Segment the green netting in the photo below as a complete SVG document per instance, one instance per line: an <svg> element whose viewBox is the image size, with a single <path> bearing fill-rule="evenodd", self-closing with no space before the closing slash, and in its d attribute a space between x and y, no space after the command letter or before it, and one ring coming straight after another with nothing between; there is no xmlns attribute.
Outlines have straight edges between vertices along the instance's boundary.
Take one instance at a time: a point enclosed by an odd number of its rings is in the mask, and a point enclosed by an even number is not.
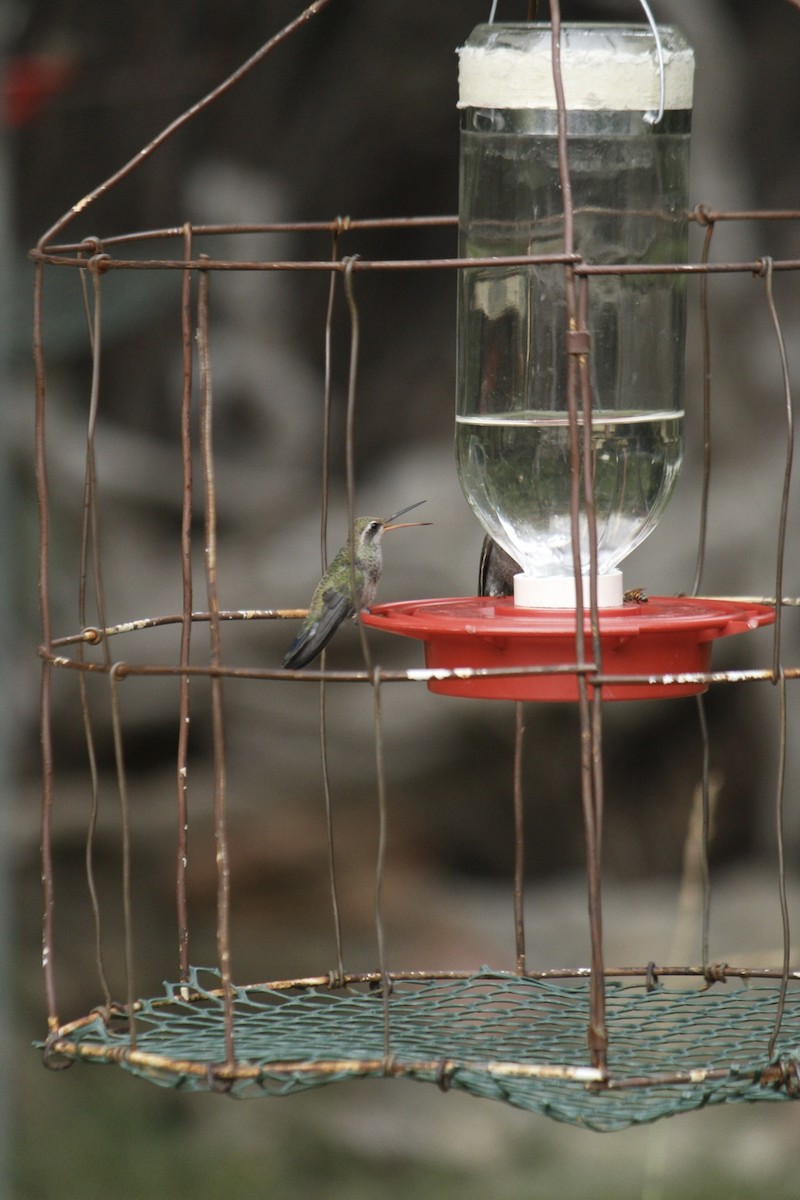
<svg viewBox="0 0 800 1200"><path fill-rule="evenodd" d="M108 1021L97 1013L63 1028L50 1044L51 1051L91 1061L114 1062L161 1085L195 1090L224 1089L235 1095L282 1094L358 1076L402 1076L456 1088L596 1130L609 1131L714 1103L788 1098L793 1091L761 1082L778 1001L779 981L731 979L704 989L696 983L606 981L610 1079L600 1088L593 1081L585 1040L590 1008L587 979L553 982L484 970L464 978L394 979L387 1006L380 992L365 985L288 987L268 984L233 988L235 1063L225 1063L224 1008L216 971L195 969L187 986L168 983L164 996L138 1002L133 1045L127 1023ZM791 981L775 1057L794 1064L800 1056L800 988ZM388 1011L389 1058L383 1052Z"/></svg>

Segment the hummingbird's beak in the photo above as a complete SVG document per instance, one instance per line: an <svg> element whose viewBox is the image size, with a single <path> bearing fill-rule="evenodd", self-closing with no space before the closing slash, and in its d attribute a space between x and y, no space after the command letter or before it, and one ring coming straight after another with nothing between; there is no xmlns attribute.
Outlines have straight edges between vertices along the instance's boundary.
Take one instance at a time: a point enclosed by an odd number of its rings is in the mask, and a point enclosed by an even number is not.
<svg viewBox="0 0 800 1200"><path fill-rule="evenodd" d="M432 522L411 522L409 523L404 523L384 524L383 532L385 533L394 530L401 528L424 526L429 526L433 524Z"/></svg>
<svg viewBox="0 0 800 1200"><path fill-rule="evenodd" d="M391 522L394 522L399 516L404 515L427 501L422 500L405 507L383 520L384 529L397 527L395 526L391 526ZM422 524L431 524L429 523L419 523Z"/></svg>

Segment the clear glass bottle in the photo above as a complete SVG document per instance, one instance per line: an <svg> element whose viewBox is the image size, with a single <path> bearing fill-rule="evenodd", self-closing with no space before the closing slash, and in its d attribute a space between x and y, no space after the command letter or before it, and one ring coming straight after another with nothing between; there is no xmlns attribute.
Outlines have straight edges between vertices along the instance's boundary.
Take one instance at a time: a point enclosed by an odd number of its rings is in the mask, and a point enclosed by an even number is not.
<svg viewBox="0 0 800 1200"><path fill-rule="evenodd" d="M536 605L574 603L565 345L566 311L563 265L482 266L459 272L456 444L461 488L487 531L520 563L524 576L549 582L517 587L517 602ZM561 55L567 109L568 159L573 196L575 249L590 264L685 262L687 250L688 161L693 67L692 51L676 30L660 27L666 105L659 120L660 76L655 40L648 26L563 25ZM590 373L593 405L592 439L600 575L613 581L600 602L621 603L622 586L617 564L652 530L668 501L681 465L685 318L685 276L647 273L589 278ZM477 258L562 252L564 243L549 24L479 25L460 52L461 163L460 178L460 255ZM582 517L582 570L589 570L585 523Z"/></svg>

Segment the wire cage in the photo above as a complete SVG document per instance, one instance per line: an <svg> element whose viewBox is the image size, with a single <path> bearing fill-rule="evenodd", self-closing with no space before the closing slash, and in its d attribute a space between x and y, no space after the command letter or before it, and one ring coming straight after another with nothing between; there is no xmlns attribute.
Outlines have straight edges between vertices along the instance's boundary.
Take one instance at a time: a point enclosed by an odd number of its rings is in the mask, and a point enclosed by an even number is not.
<svg viewBox="0 0 800 1200"><path fill-rule="evenodd" d="M228 79L170 125L123 168L72 207L35 247L36 468L40 506L40 577L42 686L44 970L48 1016L45 1063L53 1069L76 1060L116 1064L159 1085L242 1095L277 1095L357 1076L407 1077L492 1098L589 1128L609 1130L730 1100L779 1100L800 1096L800 971L792 965L783 832L788 686L800 676L800 666L786 661L784 617L792 618L800 599L784 592L784 557L789 530L793 413L785 335L774 285L800 270L800 260L764 257L724 262L713 256L715 233L740 222L797 222L799 211L727 211L700 203L687 214L703 242L700 256L687 264L660 264L696 288L703 355L704 471L694 594L700 593L708 512L711 434L711 280L720 275L751 276L774 332L776 388L782 398L785 454L778 478L781 502L771 574L756 601L775 610L769 657L763 665L690 672L683 681L694 689L769 683L779 695L779 756L775 797L782 960L770 966L716 962L709 949L709 840L714 788L702 694L696 697L704 763L692 836L703 890L701 959L692 963L607 964L602 937L603 695L618 680L604 673L597 641L587 659L577 638L575 659L543 667L383 668L360 625L363 663L356 669L288 671L230 653L229 630L301 618L306 610L281 607L226 609L221 602L226 535L218 520L212 279L227 272L313 273L330 281L325 340L330 349L336 288L344 290L349 331L344 438L349 521L357 511L355 424L360 344L359 281L372 273L456 272L475 262L452 255L378 259L358 253L359 239L376 229L401 233L405 244L423 230L449 244L458 219L448 216L238 225L182 225L65 241L66 227L112 188L120 187L155 151L334 0L315 0ZM385 766L383 696L390 683L419 689L441 678L529 676L537 672L570 674L577 684L580 789L586 852L590 960L584 967L533 969L526 956L523 756L525 715L517 701L514 762L513 969L476 964L465 970L394 969L381 918L391 777ZM345 966L333 851L333 804L323 771L336 959L314 974L243 984L236 975L234 893L228 822L232 687L291 686L318 688L324 727L326 688L354 684L372 699L379 831L375 868L376 958L372 970L350 971ZM102 537L104 299L110 286L174 277L181 376L167 421L177 440L172 469L180 479L183 512L172 554L182 582L180 610L110 617L114 559ZM136 871L126 767L130 752L125 715L129 702L146 706L155 687L174 713L174 788L156 802L175 811L176 963L161 995L138 995ZM98 1004L78 1019L63 1020L57 982L60 944L61 885L52 849L62 771L53 696L77 716L85 748L85 790L89 803L85 863L93 929L80 935L96 947ZM93 375L86 407L85 473L70 519L52 500L48 473L60 446L51 447L45 296L55 272L79 278L87 317ZM199 706L214 765L209 804L216 866L215 962L197 966L191 928L190 809L194 820L191 729ZM94 850L100 807L97 725L109 728L117 794L122 925L112 972L101 950L101 904L95 879ZM230 245L262 243L291 230L316 236L331 252L300 260L228 256ZM593 266L566 247L563 267L579 295L591 286ZM631 680L655 693L675 682L668 674L648 672ZM329 353L322 440L331 437ZM560 37L560 5L550 0L553 38ZM597 629L596 599L586 596L585 616ZM322 525L326 529L328 479L324 479ZM65 597L69 577L77 608Z"/></svg>

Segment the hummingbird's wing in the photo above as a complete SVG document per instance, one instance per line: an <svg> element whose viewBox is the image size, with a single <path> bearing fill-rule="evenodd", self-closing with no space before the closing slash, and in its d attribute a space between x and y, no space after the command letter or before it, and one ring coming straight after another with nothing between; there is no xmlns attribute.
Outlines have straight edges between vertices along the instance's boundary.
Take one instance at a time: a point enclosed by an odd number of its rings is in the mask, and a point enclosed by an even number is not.
<svg viewBox="0 0 800 1200"><path fill-rule="evenodd" d="M349 597L332 587L323 592L321 607L311 620L307 618L296 637L289 647L283 660L283 666L287 669L300 669L308 665L325 647L339 626L354 610Z"/></svg>

